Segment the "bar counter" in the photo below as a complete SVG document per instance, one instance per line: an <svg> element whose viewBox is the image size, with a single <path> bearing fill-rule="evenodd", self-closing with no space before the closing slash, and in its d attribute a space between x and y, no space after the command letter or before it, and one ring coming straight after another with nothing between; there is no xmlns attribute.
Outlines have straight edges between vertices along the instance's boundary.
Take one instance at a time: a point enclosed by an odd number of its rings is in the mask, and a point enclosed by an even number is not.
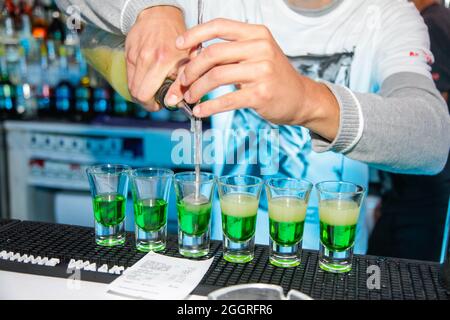
<svg viewBox="0 0 450 320"><path fill-rule="evenodd" d="M301 266L287 269L274 267L268 263L268 246L256 246L254 261L246 264L232 264L222 259L221 241L212 241L210 253L205 259L214 257L214 261L200 284L191 294L204 296L216 289L237 284L252 283L264 283L280 285L286 293L291 289L296 289L316 299L353 300L450 300L450 294L441 284L439 278L440 264L431 262L418 261L370 256L354 255L352 272L345 274L332 274L321 270L318 266L318 255L316 251L303 250ZM109 248L97 246L94 242L94 230L90 228L49 223L12 220L0 220L0 251L60 259L56 266L34 265L0 258L0 270L56 277L69 278L68 267L72 259L93 262L98 266L107 264L110 269L114 266L122 266L126 268L132 265L146 254L135 250L133 233L128 233L125 246ZM120 275L116 274L81 270L81 280L105 283L109 283ZM169 236L167 248L163 254L180 258L177 249L176 236ZM380 277L378 282L376 276Z"/></svg>

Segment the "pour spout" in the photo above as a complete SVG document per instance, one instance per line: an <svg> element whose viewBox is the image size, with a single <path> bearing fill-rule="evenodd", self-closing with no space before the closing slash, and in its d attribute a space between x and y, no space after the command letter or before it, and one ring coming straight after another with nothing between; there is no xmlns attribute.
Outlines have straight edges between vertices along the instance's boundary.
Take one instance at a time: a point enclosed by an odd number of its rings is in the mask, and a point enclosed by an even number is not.
<svg viewBox="0 0 450 320"><path fill-rule="evenodd" d="M170 87L174 81L170 79L166 79L158 90L155 95L155 101L161 106L170 111L175 111L179 110L179 109L183 111L190 120L195 119L192 109L194 105L189 104L185 101L183 100L179 102L176 106L170 106L166 105L165 101L165 97Z"/></svg>

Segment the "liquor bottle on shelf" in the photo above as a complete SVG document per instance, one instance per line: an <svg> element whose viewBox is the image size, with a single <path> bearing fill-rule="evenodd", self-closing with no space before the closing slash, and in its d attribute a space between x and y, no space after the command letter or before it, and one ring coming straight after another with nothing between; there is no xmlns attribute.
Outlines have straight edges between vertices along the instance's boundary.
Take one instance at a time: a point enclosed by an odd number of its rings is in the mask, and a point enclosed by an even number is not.
<svg viewBox="0 0 450 320"><path fill-rule="evenodd" d="M111 114L111 103L110 98L111 94L109 88L104 80L99 76L97 72L93 70L91 74L91 83L93 99L92 100L92 105L93 113L97 116L103 116Z"/></svg>
<svg viewBox="0 0 450 320"><path fill-rule="evenodd" d="M26 15L30 17L32 16L33 12L33 1L31 0L19 0L17 4L18 11L20 12L20 15Z"/></svg>
<svg viewBox="0 0 450 320"><path fill-rule="evenodd" d="M37 113L37 107L36 86L39 82L41 77L39 64L35 62L36 58L39 54L31 51L27 57L24 48L20 47L19 49L20 55L20 78L19 82L16 86L16 103L15 110L19 118L24 119L33 119ZM33 59L29 58L33 56Z"/></svg>
<svg viewBox="0 0 450 320"><path fill-rule="evenodd" d="M92 90L91 85L90 76L88 72L86 63L82 63L81 66L82 71L81 71L83 75L78 85L75 90L75 108L74 121L81 121L86 122L92 119L93 115L92 107Z"/></svg>
<svg viewBox="0 0 450 320"><path fill-rule="evenodd" d="M16 11L16 6L13 0L5 0L3 4L2 10L6 11L8 15L14 15Z"/></svg>
<svg viewBox="0 0 450 320"><path fill-rule="evenodd" d="M4 3L2 11L6 17L6 14L10 19L11 17L12 26L14 30L20 30L21 28L20 8L14 0L6 0Z"/></svg>
<svg viewBox="0 0 450 320"><path fill-rule="evenodd" d="M47 118L51 117L51 88L47 83L43 83L42 85L38 87L37 92L37 116L40 118Z"/></svg>
<svg viewBox="0 0 450 320"><path fill-rule="evenodd" d="M3 38L5 35L5 26L6 20L9 16L9 10L7 4L7 2L6 2L0 5L0 36Z"/></svg>
<svg viewBox="0 0 450 320"><path fill-rule="evenodd" d="M129 113L130 109L129 104L118 92L114 91L113 98L113 112L114 116L121 117L126 117L130 115Z"/></svg>
<svg viewBox="0 0 450 320"><path fill-rule="evenodd" d="M19 42L18 35L15 28L14 21L14 16L8 15L4 20L4 25L3 34L1 34L2 43L5 45L5 53L8 64L8 68L10 68L17 65L19 61Z"/></svg>
<svg viewBox="0 0 450 320"><path fill-rule="evenodd" d="M57 43L61 44L65 42L66 36L66 28L61 19L61 15L58 9L55 4L52 4L48 11L49 13L49 19L50 23L48 29L48 39L51 39Z"/></svg>
<svg viewBox="0 0 450 320"><path fill-rule="evenodd" d="M70 118L71 113L72 109L73 103L74 90L69 77L67 56L66 49L63 44L59 49L59 81L58 85L54 88L54 102L53 104L55 109L54 112L55 116L66 119Z"/></svg>
<svg viewBox="0 0 450 320"><path fill-rule="evenodd" d="M47 47L43 41L40 45L40 64L42 77L41 82L37 86L36 92L37 100L37 116L44 118L51 116L51 88L49 80L49 65L48 52Z"/></svg>
<svg viewBox="0 0 450 320"><path fill-rule="evenodd" d="M26 56L27 55L28 55L31 50L35 50L38 45L38 41L34 38L32 34L30 17L26 14L22 14L21 16L22 24L22 28L18 33L19 44L24 48Z"/></svg>
<svg viewBox="0 0 450 320"><path fill-rule="evenodd" d="M32 13L33 13L32 26L32 32L33 36L37 39L43 39L47 38L48 27L48 23L46 15L46 10L44 6L41 2L41 0L35 0Z"/></svg>
<svg viewBox="0 0 450 320"><path fill-rule="evenodd" d="M110 90L105 86L100 86L98 87L94 87L93 90L93 100L92 104L94 112L97 115L111 115Z"/></svg>
<svg viewBox="0 0 450 320"><path fill-rule="evenodd" d="M15 114L15 87L9 79L4 46L0 44L0 119L4 119L13 118Z"/></svg>
<svg viewBox="0 0 450 320"><path fill-rule="evenodd" d="M44 113L46 117L57 117L58 115L56 111L56 105L55 90L60 81L60 62L57 53L60 47L56 45L53 40L49 39L46 43L46 49L47 53L46 58L47 62L47 66L45 74L46 75L45 80L49 90L50 108L46 111Z"/></svg>

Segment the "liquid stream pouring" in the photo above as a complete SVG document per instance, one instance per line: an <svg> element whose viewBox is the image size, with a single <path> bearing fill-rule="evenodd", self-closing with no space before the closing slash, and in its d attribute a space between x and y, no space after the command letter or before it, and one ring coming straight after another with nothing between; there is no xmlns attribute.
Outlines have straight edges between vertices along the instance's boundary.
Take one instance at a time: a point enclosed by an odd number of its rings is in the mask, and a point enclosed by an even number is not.
<svg viewBox="0 0 450 320"><path fill-rule="evenodd" d="M200 172L200 167L202 163L202 119L194 116L192 110L195 105L190 105L183 99L175 106L167 106L164 100L170 87L174 81L170 79L166 79L158 90L155 95L155 101L161 106L170 111L175 111L179 109L183 111L191 121L191 131L194 136L194 142L193 146L194 152L195 178L195 189L192 195L191 193L183 199L184 202L196 206L208 203L208 199L200 194L200 188L201 177ZM203 0L198 0L197 20L198 25L203 24L203 18L204 4ZM201 53L202 45L201 43L197 48L197 54Z"/></svg>
<svg viewBox="0 0 450 320"><path fill-rule="evenodd" d="M87 25L81 36L81 45L83 53L90 65L94 67L111 85L122 97L129 101L134 101L128 90L126 74L125 43L125 37L112 34L91 26ZM202 162L202 120L193 116L192 108L196 105L190 105L184 100L180 102L175 106L167 106L164 101L166 95L170 87L174 81L170 79L166 79L158 90L155 95L155 101L162 107L168 110L173 111L180 110L186 114L191 121L191 130L194 136L194 143L195 187L192 193L183 200L192 205L200 205L208 202L208 199L201 195L200 184L201 180L200 175L200 166ZM203 23L203 0L198 0L198 24ZM200 52L202 45L198 45L197 52Z"/></svg>
<svg viewBox="0 0 450 320"><path fill-rule="evenodd" d="M194 205L199 205L207 203L208 199L200 194L200 167L202 163L202 119L194 116L192 109L195 105L188 104L185 100L181 100L176 106L169 106L165 103L164 99L170 87L174 81L170 79L166 79L158 90L155 95L155 101L161 106L170 111L182 110L191 121L191 131L194 136L194 142L193 146L194 152L195 178L195 189L194 193L185 197L184 202Z"/></svg>

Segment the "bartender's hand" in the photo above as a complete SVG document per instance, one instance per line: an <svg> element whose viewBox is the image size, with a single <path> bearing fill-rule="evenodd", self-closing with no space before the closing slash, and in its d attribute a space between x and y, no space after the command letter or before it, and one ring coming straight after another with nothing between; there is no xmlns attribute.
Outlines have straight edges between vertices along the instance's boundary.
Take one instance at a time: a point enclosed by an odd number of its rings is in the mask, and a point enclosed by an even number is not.
<svg viewBox="0 0 450 320"><path fill-rule="evenodd" d="M138 17L136 22L128 34L126 40L127 78L130 93L134 99L150 111L157 111L161 107L154 102L154 96L166 77L175 79L179 68L185 62L188 57L188 50L180 50L176 48L175 43L176 38L186 31L183 14L178 8L167 6L157 6L142 11Z"/></svg>
<svg viewBox="0 0 450 320"><path fill-rule="evenodd" d="M199 117L205 117L218 113L235 109L251 107L264 118L276 124L301 125L310 129L330 141L336 137L339 126L339 106L332 92L324 85L301 75L296 71L275 41L269 30L265 26L255 25L224 19L216 19L193 28L186 32L175 41L178 49L185 50L197 47L200 43L217 38L228 41L214 44L203 49L201 53L191 59L179 76L182 85L190 88L184 93L184 99L190 103L194 103L211 90L223 85L234 84L238 86L238 90L215 99L204 102L195 107L194 114ZM182 100L175 85L167 94L172 99Z"/></svg>

